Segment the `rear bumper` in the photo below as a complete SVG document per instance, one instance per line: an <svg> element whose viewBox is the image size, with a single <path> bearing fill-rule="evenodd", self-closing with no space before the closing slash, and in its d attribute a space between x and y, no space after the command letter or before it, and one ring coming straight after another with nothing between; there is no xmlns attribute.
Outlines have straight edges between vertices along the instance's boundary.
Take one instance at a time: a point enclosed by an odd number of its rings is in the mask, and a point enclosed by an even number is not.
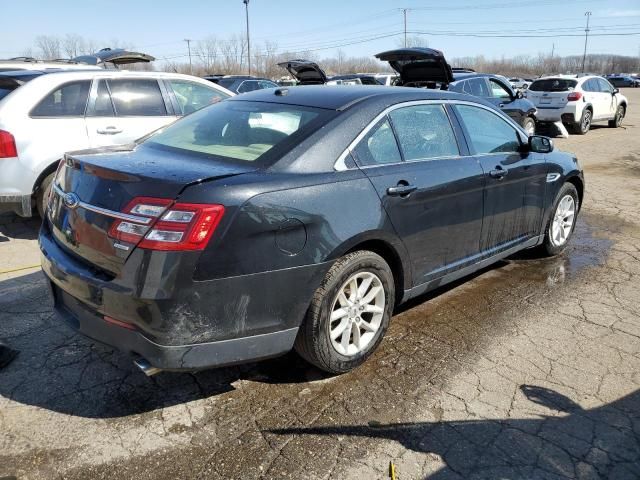
<svg viewBox="0 0 640 480"><path fill-rule="evenodd" d="M97 313L50 282L51 291L57 316L79 332L99 342L116 348L135 357L144 357L152 366L165 370L194 370L231 365L278 356L291 350L299 328L290 328L285 330L253 336L217 341L185 345L160 345L149 339L139 332L108 323Z"/></svg>
<svg viewBox="0 0 640 480"><path fill-rule="evenodd" d="M581 116L577 114L577 109L575 106L567 105L563 107L549 107L542 105L537 107L536 117L538 121L547 122L556 122L561 121L566 122L565 118L578 118Z"/></svg>
<svg viewBox="0 0 640 480"><path fill-rule="evenodd" d="M31 195L0 195L0 211L14 211L18 216L28 217L32 217L32 199Z"/></svg>
<svg viewBox="0 0 640 480"><path fill-rule="evenodd" d="M315 290L331 263L313 265L206 281L192 281L193 258L186 257L183 265L178 264L164 252L134 251L120 274L111 279L62 249L43 225L39 238L42 268L50 283L56 311L61 318L85 335L133 355L143 356L153 367L170 370L193 370L241 363L276 356L291 350L298 330ZM112 322L104 317L110 317L118 322ZM171 265L170 272L163 268ZM152 269L154 265L163 269Z"/></svg>

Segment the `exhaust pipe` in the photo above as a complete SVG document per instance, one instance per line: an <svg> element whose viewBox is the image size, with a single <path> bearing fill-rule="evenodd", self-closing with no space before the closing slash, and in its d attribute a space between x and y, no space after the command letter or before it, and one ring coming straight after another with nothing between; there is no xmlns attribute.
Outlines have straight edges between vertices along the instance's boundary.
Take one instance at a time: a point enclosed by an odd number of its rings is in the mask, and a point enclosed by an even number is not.
<svg viewBox="0 0 640 480"><path fill-rule="evenodd" d="M145 375L149 377L161 372L162 369L152 366L149 361L144 358L140 357L140 358L134 360L134 365L140 369Z"/></svg>

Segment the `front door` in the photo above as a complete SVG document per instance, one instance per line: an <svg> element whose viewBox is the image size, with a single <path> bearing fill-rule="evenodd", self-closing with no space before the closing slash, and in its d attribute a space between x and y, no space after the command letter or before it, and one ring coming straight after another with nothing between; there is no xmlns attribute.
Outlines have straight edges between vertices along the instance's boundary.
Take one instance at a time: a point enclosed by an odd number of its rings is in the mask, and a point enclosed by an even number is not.
<svg viewBox="0 0 640 480"><path fill-rule="evenodd" d="M485 177L484 202L484 217L481 237L480 248L485 256L489 256L523 242L539 234L541 227L547 168L544 155L523 150L522 145L524 139L513 125L497 113L479 106L461 105L455 106L470 143L469 147L481 164Z"/></svg>
<svg viewBox="0 0 640 480"><path fill-rule="evenodd" d="M397 233L407 247L413 267L413 284L418 285L471 262L478 253L482 222L483 171L475 158L464 156L466 146L459 146L444 105L429 103L398 108L385 117L367 134L353 151L356 160L373 184Z"/></svg>

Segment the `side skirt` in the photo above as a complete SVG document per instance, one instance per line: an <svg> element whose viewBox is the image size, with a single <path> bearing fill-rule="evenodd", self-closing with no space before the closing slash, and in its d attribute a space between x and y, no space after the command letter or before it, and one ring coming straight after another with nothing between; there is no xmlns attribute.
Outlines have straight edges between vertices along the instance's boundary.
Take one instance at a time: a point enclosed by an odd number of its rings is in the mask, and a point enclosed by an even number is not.
<svg viewBox="0 0 640 480"><path fill-rule="evenodd" d="M403 303L415 297L464 277L484 268L498 261L510 256L519 251L539 245L544 240L544 236L540 235L532 238L523 243L517 245L473 264L435 279L429 281L404 291L403 297L400 303Z"/></svg>

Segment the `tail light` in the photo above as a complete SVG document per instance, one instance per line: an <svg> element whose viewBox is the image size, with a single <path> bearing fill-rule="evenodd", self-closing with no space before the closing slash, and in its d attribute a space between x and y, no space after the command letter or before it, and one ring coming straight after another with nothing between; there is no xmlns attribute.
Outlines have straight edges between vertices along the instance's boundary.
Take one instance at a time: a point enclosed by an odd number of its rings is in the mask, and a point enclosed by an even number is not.
<svg viewBox="0 0 640 480"><path fill-rule="evenodd" d="M582 98L582 93L580 92L573 92L568 94L567 99L568 102L581 100L580 99Z"/></svg>
<svg viewBox="0 0 640 480"><path fill-rule="evenodd" d="M168 199L141 197L136 197L125 207L125 212L140 217L151 220L146 223L139 223L131 220L116 220L110 229L109 236L118 240L136 244L141 248L153 250L175 251L196 250L204 249L224 214L224 206L215 204L174 203Z"/></svg>
<svg viewBox="0 0 640 480"><path fill-rule="evenodd" d="M6 158L17 157L17 150L14 137L11 133L0 129L0 158Z"/></svg>

